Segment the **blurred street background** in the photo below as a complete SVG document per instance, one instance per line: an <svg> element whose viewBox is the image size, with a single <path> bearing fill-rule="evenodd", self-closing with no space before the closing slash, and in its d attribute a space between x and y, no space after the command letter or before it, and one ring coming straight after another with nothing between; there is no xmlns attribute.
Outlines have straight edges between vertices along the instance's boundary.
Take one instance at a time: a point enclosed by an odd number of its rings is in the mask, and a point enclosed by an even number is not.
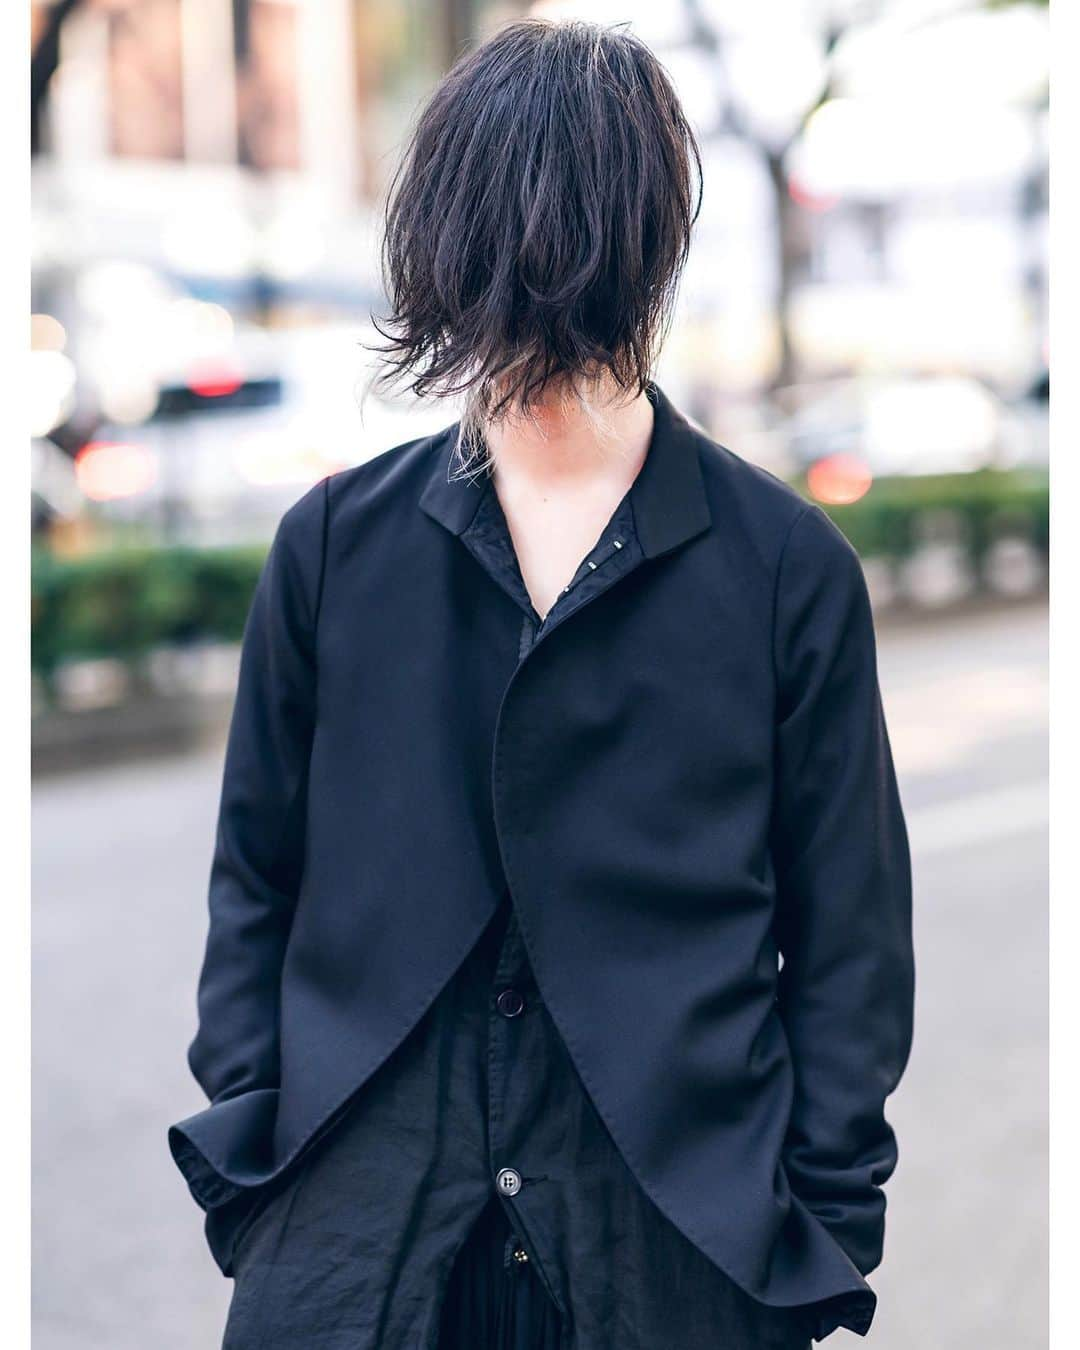
<svg viewBox="0 0 1080 1350"><path fill-rule="evenodd" d="M199 1216L166 1152L165 1127L203 1104L186 1070L222 749L246 604L272 529L284 509L320 477L453 421L456 407L372 394L371 314L385 314L377 251L381 199L418 105L463 46L522 13L630 23L666 63L703 145L705 199L658 381L721 442L787 479L826 508L860 551L877 612L883 689L915 854L918 1001L915 1052L890 1114L901 1141L873 1344L883 1350L1035 1350L1046 1345L1046 583L1048 532L1046 277L1048 11L1033 0L599 0L572 5L431 0L32 0L33 259L31 328L34 837L34 1309L37 1350L207 1350L218 1344L229 1290L206 1253Z"/></svg>

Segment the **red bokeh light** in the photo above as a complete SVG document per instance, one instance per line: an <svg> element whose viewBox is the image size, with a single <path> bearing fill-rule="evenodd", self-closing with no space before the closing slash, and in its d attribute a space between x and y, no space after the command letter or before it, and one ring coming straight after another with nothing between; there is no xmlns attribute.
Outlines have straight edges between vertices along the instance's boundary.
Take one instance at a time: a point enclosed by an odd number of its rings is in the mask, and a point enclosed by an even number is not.
<svg viewBox="0 0 1080 1350"><path fill-rule="evenodd" d="M244 382L243 377L234 370L224 367L209 367L193 374L188 383L190 389L199 396L205 398L220 398L234 393L241 388Z"/></svg>

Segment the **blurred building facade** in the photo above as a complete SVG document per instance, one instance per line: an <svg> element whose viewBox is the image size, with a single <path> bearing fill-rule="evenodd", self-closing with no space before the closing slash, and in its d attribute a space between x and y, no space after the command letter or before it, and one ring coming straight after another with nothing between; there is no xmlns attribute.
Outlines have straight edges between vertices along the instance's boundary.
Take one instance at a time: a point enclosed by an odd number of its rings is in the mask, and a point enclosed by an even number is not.
<svg viewBox="0 0 1080 1350"><path fill-rule="evenodd" d="M187 480L211 516L229 478L233 496L275 479L258 515L263 532L289 495L306 482L362 455L355 391L364 365L353 358L369 313L381 306L377 238L379 207L416 107L477 29L517 11L477 0L32 0L33 299L32 360L36 510L44 521L85 504L149 519L152 529L178 517L176 509L144 510L166 478ZM213 426L247 441L238 464L223 465L214 438L190 433L206 420L179 418L176 389L202 391L204 408L227 413L234 384L238 414L268 400L250 397L250 386L269 387L300 369L304 390L290 393L274 427L257 418L217 418ZM311 349L333 345L335 386L307 389L327 365ZM401 417L375 417L374 439L398 436ZM169 406L167 433L149 424ZM282 456L274 434L292 437L293 448ZM258 439L269 463L253 466ZM312 427L311 405L329 402ZM341 431L328 430L336 410Z"/></svg>
<svg viewBox="0 0 1080 1350"><path fill-rule="evenodd" d="M280 294L359 308L376 298L371 218L410 114L486 14L495 7L466 0L112 0L33 0L34 277L43 287L51 273L115 257L152 266L181 279L196 292L267 312Z"/></svg>
<svg viewBox="0 0 1080 1350"><path fill-rule="evenodd" d="M493 0L33 0L34 306L59 321L76 346L117 274L94 269L118 261L145 269L183 293L264 325L365 314L379 305L377 210L412 116L439 76L470 40L521 12L630 23L664 58L703 142L707 192L670 353L686 395L705 405L748 392L853 373L964 374L1013 396L1037 380L1045 361L1046 154L1045 137L1047 38L1042 4L988 5L956 0L682 0L662 13L642 3ZM116 342L95 333L78 355L81 372L62 402L92 404L105 351L116 382ZM69 449L100 410L87 406L63 441ZM122 308L123 286L108 301L114 315Z"/></svg>
<svg viewBox="0 0 1080 1350"><path fill-rule="evenodd" d="M706 192L659 375L689 411L738 451L789 477L840 456L827 493L866 492L877 476L1004 468L1045 460L1047 8L1036 0L681 0L661 11L642 0L52 0L32 0L33 271L32 390L36 507L43 522L73 515L206 542L261 532L305 483L449 420L454 411L377 398L359 408L375 359L358 355L384 305L378 257L380 206L415 114L441 74L470 42L520 13L627 24L659 52L702 143Z"/></svg>

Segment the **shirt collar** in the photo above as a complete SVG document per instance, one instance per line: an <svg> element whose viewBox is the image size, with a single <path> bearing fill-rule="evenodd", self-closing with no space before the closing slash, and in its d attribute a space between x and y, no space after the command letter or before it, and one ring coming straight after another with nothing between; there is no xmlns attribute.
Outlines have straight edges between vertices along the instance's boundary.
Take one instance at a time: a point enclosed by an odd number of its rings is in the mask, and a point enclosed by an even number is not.
<svg viewBox="0 0 1080 1350"><path fill-rule="evenodd" d="M678 410L655 382L650 381L646 389L654 407L654 427L646 458L629 492L643 556L655 557L672 550L707 529L711 521L699 460L698 442L701 434ZM423 510L452 533L460 536L472 522L484 494L486 475L450 478L451 457L456 440L458 422L433 437L433 468L419 500Z"/></svg>

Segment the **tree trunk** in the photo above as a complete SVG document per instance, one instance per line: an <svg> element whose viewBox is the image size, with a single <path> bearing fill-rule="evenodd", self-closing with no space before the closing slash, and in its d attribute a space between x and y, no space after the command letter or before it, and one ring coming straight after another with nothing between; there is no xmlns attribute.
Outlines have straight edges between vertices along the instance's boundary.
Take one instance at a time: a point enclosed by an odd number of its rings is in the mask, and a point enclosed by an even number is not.
<svg viewBox="0 0 1080 1350"><path fill-rule="evenodd" d="M772 388L782 388L795 382L797 374L797 361L791 338L790 317L791 301L802 253L801 231L796 207L790 196L782 152L767 151L765 156L770 182L772 187L776 222L777 282L775 305L780 344L779 361L772 383Z"/></svg>

